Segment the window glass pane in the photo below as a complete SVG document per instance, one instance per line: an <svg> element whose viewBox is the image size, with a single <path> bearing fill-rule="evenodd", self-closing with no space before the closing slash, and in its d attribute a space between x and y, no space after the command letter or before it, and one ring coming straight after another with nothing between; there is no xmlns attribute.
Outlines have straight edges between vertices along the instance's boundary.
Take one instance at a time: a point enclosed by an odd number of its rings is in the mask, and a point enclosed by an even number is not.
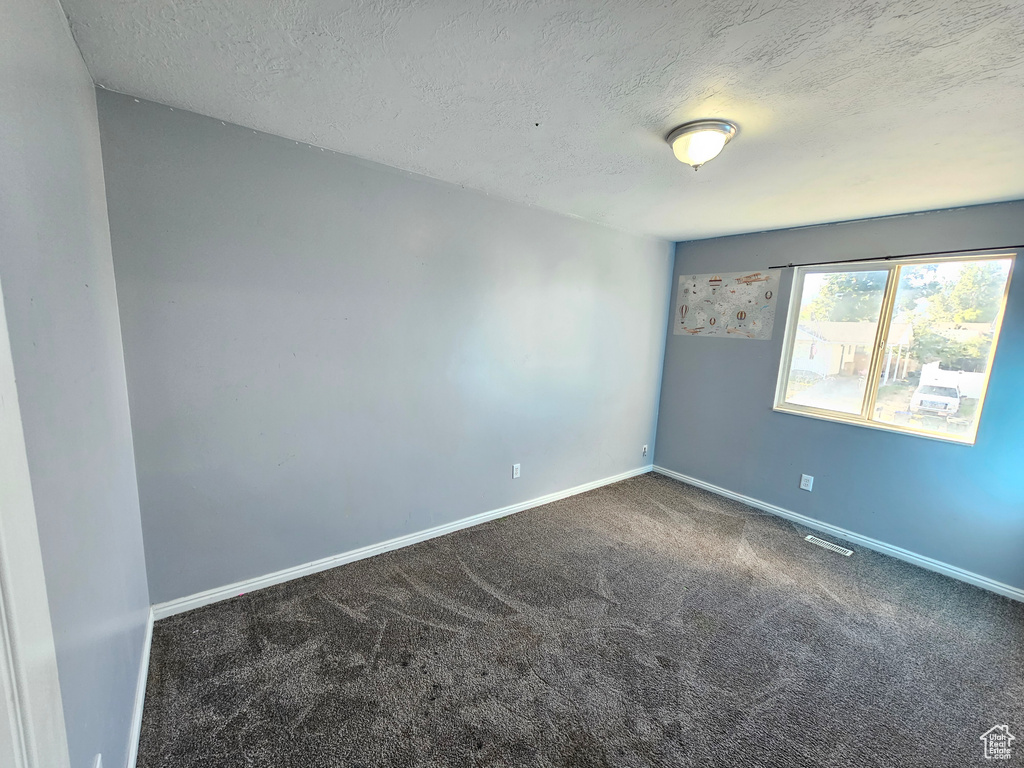
<svg viewBox="0 0 1024 768"><path fill-rule="evenodd" d="M980 399L987 375L987 365L1011 264L1011 259L906 265L901 268L890 331L882 362L874 420L890 424L904 425L957 435L970 435L974 433Z"/></svg>
<svg viewBox="0 0 1024 768"><path fill-rule="evenodd" d="M851 414L861 414L876 333L889 270L867 271L807 272L804 277L798 324L788 375L785 396L785 403L814 407Z"/></svg>

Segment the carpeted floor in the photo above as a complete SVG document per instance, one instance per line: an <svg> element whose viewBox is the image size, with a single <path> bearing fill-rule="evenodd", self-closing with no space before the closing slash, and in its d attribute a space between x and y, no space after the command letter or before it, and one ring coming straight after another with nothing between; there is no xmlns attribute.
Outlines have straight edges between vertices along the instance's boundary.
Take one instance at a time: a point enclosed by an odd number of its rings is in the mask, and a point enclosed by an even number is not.
<svg viewBox="0 0 1024 768"><path fill-rule="evenodd" d="M140 768L382 766L852 766L985 766L981 733L1005 723L1020 740L1007 766L1024 764L1024 605L860 548L849 559L805 543L799 526L652 473L397 551L159 621L155 626L139 762Z"/></svg>

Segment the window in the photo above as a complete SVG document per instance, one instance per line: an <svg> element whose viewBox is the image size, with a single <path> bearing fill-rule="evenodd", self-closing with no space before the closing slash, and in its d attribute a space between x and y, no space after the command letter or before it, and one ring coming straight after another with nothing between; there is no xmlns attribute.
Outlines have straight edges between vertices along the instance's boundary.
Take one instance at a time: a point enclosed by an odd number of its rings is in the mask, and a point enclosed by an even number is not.
<svg viewBox="0 0 1024 768"><path fill-rule="evenodd" d="M796 269L775 403L776 410L973 445L998 337L1015 253L1003 253L975 256L931 257Z"/></svg>

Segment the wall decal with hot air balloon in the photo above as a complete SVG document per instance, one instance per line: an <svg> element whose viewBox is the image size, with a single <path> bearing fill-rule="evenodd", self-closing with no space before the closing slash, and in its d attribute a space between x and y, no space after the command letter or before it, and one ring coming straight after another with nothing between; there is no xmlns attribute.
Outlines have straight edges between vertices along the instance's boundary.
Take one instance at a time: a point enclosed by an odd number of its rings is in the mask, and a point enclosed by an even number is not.
<svg viewBox="0 0 1024 768"><path fill-rule="evenodd" d="M698 275L683 275L679 277L673 334L678 335L709 336L764 340L772 339L779 275L779 270L767 270L762 272L744 272Z"/></svg>

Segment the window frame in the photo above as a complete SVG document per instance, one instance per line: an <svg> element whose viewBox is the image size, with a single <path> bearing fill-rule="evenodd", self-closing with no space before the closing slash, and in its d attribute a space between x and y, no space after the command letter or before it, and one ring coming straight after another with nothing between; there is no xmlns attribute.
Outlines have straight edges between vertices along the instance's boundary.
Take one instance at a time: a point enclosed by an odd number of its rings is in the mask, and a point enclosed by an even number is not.
<svg viewBox="0 0 1024 768"><path fill-rule="evenodd" d="M887 259L874 262L837 262L813 266L795 267L791 283L787 319L777 379L773 411L964 445L975 444L998 345L1018 251L1011 249L994 249L980 253L972 252ZM894 311L902 266L954 262L1003 260L1009 258L1010 264L1003 294L994 324L992 344L989 350L984 379L971 431L966 434L953 434L911 425L893 424L873 420L883 362ZM799 314L806 274L855 271L888 272L867 375L867 383L860 413L854 414L785 402L797 333L799 329Z"/></svg>

